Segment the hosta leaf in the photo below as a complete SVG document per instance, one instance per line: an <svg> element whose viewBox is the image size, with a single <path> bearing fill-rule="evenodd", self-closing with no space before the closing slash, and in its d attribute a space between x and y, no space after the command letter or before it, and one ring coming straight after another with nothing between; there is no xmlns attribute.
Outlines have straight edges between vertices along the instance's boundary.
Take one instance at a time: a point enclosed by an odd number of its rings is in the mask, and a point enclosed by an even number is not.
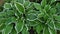
<svg viewBox="0 0 60 34"><path fill-rule="evenodd" d="M44 9L47 11L52 7L49 5L45 5Z"/></svg>
<svg viewBox="0 0 60 34"><path fill-rule="evenodd" d="M30 10L34 9L34 7L33 3L31 3L26 10L26 11L30 11Z"/></svg>
<svg viewBox="0 0 60 34"><path fill-rule="evenodd" d="M51 3L55 2L57 0L51 0Z"/></svg>
<svg viewBox="0 0 60 34"><path fill-rule="evenodd" d="M60 3L57 3L56 5L57 6L55 7L60 9Z"/></svg>
<svg viewBox="0 0 60 34"><path fill-rule="evenodd" d="M17 34L17 31L15 29L11 29L13 30L9 33L12 34Z"/></svg>
<svg viewBox="0 0 60 34"><path fill-rule="evenodd" d="M4 12L0 12L0 17L8 17L14 15L16 13L12 10L8 10Z"/></svg>
<svg viewBox="0 0 60 34"><path fill-rule="evenodd" d="M51 29L55 29L55 25L53 20L51 20L48 24L48 25Z"/></svg>
<svg viewBox="0 0 60 34"><path fill-rule="evenodd" d="M9 25L7 25L4 29L2 33L5 34L9 34L11 31L13 27L13 25L11 24Z"/></svg>
<svg viewBox="0 0 60 34"><path fill-rule="evenodd" d="M41 11L31 10L27 12L28 14L32 13L37 15L41 13L39 12Z"/></svg>
<svg viewBox="0 0 60 34"><path fill-rule="evenodd" d="M55 17L55 20L60 21L60 15L53 16Z"/></svg>
<svg viewBox="0 0 60 34"><path fill-rule="evenodd" d="M55 14L56 12L56 8L51 8L50 10L50 14Z"/></svg>
<svg viewBox="0 0 60 34"><path fill-rule="evenodd" d="M55 25L56 29L59 30L60 30L60 22L56 22Z"/></svg>
<svg viewBox="0 0 60 34"><path fill-rule="evenodd" d="M11 17L7 18L7 19L5 23L6 25L16 22L16 18L14 17Z"/></svg>
<svg viewBox="0 0 60 34"><path fill-rule="evenodd" d="M36 14L30 13L32 14L28 14L27 16L27 20L32 21L36 20L37 18Z"/></svg>
<svg viewBox="0 0 60 34"><path fill-rule="evenodd" d="M4 6L5 9L9 9L13 6L9 3L5 3Z"/></svg>
<svg viewBox="0 0 60 34"><path fill-rule="evenodd" d="M19 13L23 13L25 11L24 6L20 3L16 2L15 5L15 6Z"/></svg>
<svg viewBox="0 0 60 34"><path fill-rule="evenodd" d="M48 28L49 27L45 27L43 30L43 34L50 34Z"/></svg>
<svg viewBox="0 0 60 34"><path fill-rule="evenodd" d="M40 34L40 33L43 29L42 25L40 24L39 23L36 27L36 30L38 34Z"/></svg>
<svg viewBox="0 0 60 34"><path fill-rule="evenodd" d="M25 3L25 0L19 0L17 1L23 4Z"/></svg>
<svg viewBox="0 0 60 34"><path fill-rule="evenodd" d="M26 27L24 27L22 31L22 34L29 34L29 33Z"/></svg>
<svg viewBox="0 0 60 34"><path fill-rule="evenodd" d="M25 1L24 5L27 9L30 5L32 3L28 1Z"/></svg>
<svg viewBox="0 0 60 34"><path fill-rule="evenodd" d="M0 31L2 31L6 26L3 22L0 26Z"/></svg>
<svg viewBox="0 0 60 34"><path fill-rule="evenodd" d="M19 19L17 23L16 24L15 28L17 32L18 33L22 31L24 26L24 24L23 20Z"/></svg>
<svg viewBox="0 0 60 34"><path fill-rule="evenodd" d="M7 18L0 18L0 26L1 24L6 22Z"/></svg>
<svg viewBox="0 0 60 34"><path fill-rule="evenodd" d="M47 0L42 0L41 5L43 7L47 4Z"/></svg>
<svg viewBox="0 0 60 34"><path fill-rule="evenodd" d="M38 13L38 18L40 18L44 16L44 13L40 13L39 15Z"/></svg>
<svg viewBox="0 0 60 34"><path fill-rule="evenodd" d="M39 24L39 22L37 20L33 21L28 21L27 19L27 25L31 26L35 26Z"/></svg>
<svg viewBox="0 0 60 34"><path fill-rule="evenodd" d="M57 34L56 30L54 29L48 28L48 29L50 33L51 34Z"/></svg>
<svg viewBox="0 0 60 34"><path fill-rule="evenodd" d="M34 3L34 5L37 10L41 10L41 5L37 3Z"/></svg>
<svg viewBox="0 0 60 34"><path fill-rule="evenodd" d="M58 12L57 12L60 16L60 3L57 3L56 6Z"/></svg>

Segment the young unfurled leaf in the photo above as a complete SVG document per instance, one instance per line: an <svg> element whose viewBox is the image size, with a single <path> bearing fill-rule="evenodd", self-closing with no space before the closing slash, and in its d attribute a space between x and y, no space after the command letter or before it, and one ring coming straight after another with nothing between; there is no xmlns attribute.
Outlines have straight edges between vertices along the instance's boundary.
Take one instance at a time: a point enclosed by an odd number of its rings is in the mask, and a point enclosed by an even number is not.
<svg viewBox="0 0 60 34"><path fill-rule="evenodd" d="M23 30L24 24L23 20L19 19L16 24L15 28L17 32L18 33L22 31Z"/></svg>
<svg viewBox="0 0 60 34"><path fill-rule="evenodd" d="M9 34L11 31L13 27L13 25L11 24L9 25L8 25L3 29L2 34Z"/></svg>
<svg viewBox="0 0 60 34"><path fill-rule="evenodd" d="M24 7L21 3L17 2L16 1L15 6L16 8L20 14L24 12L25 11Z"/></svg>

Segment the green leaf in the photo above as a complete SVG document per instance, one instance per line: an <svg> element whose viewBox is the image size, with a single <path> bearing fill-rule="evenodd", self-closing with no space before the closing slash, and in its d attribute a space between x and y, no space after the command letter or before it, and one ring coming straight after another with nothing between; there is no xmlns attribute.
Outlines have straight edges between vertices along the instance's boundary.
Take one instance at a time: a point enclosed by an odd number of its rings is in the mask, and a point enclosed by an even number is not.
<svg viewBox="0 0 60 34"><path fill-rule="evenodd" d="M17 34L17 31L13 28L11 32L9 33L12 34Z"/></svg>
<svg viewBox="0 0 60 34"><path fill-rule="evenodd" d="M48 28L49 27L44 27L43 32L43 34L50 34Z"/></svg>
<svg viewBox="0 0 60 34"><path fill-rule="evenodd" d="M55 25L53 20L52 20L47 24L51 29L55 29Z"/></svg>
<svg viewBox="0 0 60 34"><path fill-rule="evenodd" d="M59 30L60 30L60 22L56 22L55 25L56 29Z"/></svg>
<svg viewBox="0 0 60 34"><path fill-rule="evenodd" d="M25 2L25 0L18 0L19 3L24 4Z"/></svg>
<svg viewBox="0 0 60 34"><path fill-rule="evenodd" d="M26 0L24 4L25 8L28 8L30 6L31 2L27 1Z"/></svg>
<svg viewBox="0 0 60 34"><path fill-rule="evenodd" d="M58 3L56 4L57 12L59 15L60 13L60 3Z"/></svg>
<svg viewBox="0 0 60 34"><path fill-rule="evenodd" d="M0 18L0 26L1 24L6 22L7 18Z"/></svg>
<svg viewBox="0 0 60 34"><path fill-rule="evenodd" d="M44 13L40 13L39 15L38 13L38 18L40 18L44 16Z"/></svg>
<svg viewBox="0 0 60 34"><path fill-rule="evenodd" d="M49 5L45 5L44 9L48 12L49 9L50 11L51 6Z"/></svg>
<svg viewBox="0 0 60 34"><path fill-rule="evenodd" d="M16 1L15 6L16 8L20 14L24 12L25 11L24 7L21 3L17 2Z"/></svg>
<svg viewBox="0 0 60 34"><path fill-rule="evenodd" d="M5 9L10 9L12 7L11 3L5 3L4 6Z"/></svg>
<svg viewBox="0 0 60 34"><path fill-rule="evenodd" d="M13 25L11 24L9 25L8 25L4 28L2 33L5 34L9 34L11 31L13 27Z"/></svg>
<svg viewBox="0 0 60 34"><path fill-rule="evenodd" d="M50 33L51 34L57 34L57 31L54 29L48 28L48 29Z"/></svg>
<svg viewBox="0 0 60 34"><path fill-rule="evenodd" d="M6 11L0 12L0 17L9 17L15 14L16 13L12 10L8 10Z"/></svg>
<svg viewBox="0 0 60 34"><path fill-rule="evenodd" d="M22 34L29 34L29 33L26 27L24 27L22 31Z"/></svg>
<svg viewBox="0 0 60 34"><path fill-rule="evenodd" d="M7 25L11 24L12 23L16 22L16 18L14 17L11 17L7 18L7 19L5 23Z"/></svg>
<svg viewBox="0 0 60 34"><path fill-rule="evenodd" d="M27 25L31 26L35 26L39 24L39 22L37 20L33 21L28 21L27 19L26 23L27 21Z"/></svg>
<svg viewBox="0 0 60 34"><path fill-rule="evenodd" d="M55 20L60 21L60 15L56 15L54 16Z"/></svg>
<svg viewBox="0 0 60 34"><path fill-rule="evenodd" d="M56 8L51 8L50 10L50 14L56 14L57 10L56 12Z"/></svg>
<svg viewBox="0 0 60 34"><path fill-rule="evenodd" d="M34 3L34 6L37 10L41 10L41 5L37 3Z"/></svg>
<svg viewBox="0 0 60 34"><path fill-rule="evenodd" d="M57 0L51 0L51 4L55 2Z"/></svg>
<svg viewBox="0 0 60 34"><path fill-rule="evenodd" d="M31 13L27 15L27 20L32 21L36 20L37 18L36 14L32 13Z"/></svg>
<svg viewBox="0 0 60 34"><path fill-rule="evenodd" d="M41 5L43 7L47 4L47 0L42 0Z"/></svg>
<svg viewBox="0 0 60 34"><path fill-rule="evenodd" d="M40 33L43 29L42 25L40 24L39 23L36 27L36 30L38 34L40 34Z"/></svg>
<svg viewBox="0 0 60 34"><path fill-rule="evenodd" d="M7 26L3 23L1 24L0 25L0 31L1 31Z"/></svg>
<svg viewBox="0 0 60 34"><path fill-rule="evenodd" d="M29 11L34 9L34 4L32 2L28 7L27 9L26 7L26 11Z"/></svg>
<svg viewBox="0 0 60 34"><path fill-rule="evenodd" d="M19 19L16 24L15 28L17 32L18 33L22 31L23 30L24 24L23 20Z"/></svg>

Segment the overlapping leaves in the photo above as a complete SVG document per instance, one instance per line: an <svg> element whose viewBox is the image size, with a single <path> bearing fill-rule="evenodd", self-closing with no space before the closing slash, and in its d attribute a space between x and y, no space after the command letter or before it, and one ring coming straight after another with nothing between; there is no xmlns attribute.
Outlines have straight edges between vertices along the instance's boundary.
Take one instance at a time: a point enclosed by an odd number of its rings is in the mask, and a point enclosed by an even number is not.
<svg viewBox="0 0 60 34"><path fill-rule="evenodd" d="M22 34L29 34L28 29L29 29L29 27L33 26L32 27L35 27L36 31L38 34L56 34L56 30L60 30L60 15L57 14L58 12L57 12L58 10L57 9L59 9L59 7L57 7L59 4L57 3L56 7L53 7L51 5L47 4L47 0L42 0L42 1L40 5L39 3L35 3L35 2L29 2L29 1L26 1L26 3L25 3L25 0L22 0L20 1L20 0L18 0L18 2L16 1L14 2L14 4L13 3L11 4L11 3L6 3L4 4L4 10L2 12L0 12L0 30L2 32L2 34L18 34L18 33L22 32ZM50 1L51 3L55 2L55 0L52 0ZM12 7L14 5L14 7ZM15 12L15 10L17 11ZM27 24L27 26L25 26ZM56 8L57 7L57 9ZM13 4L13 5L12 4ZM17 12L17 13L16 13ZM56 12L57 12L57 13ZM19 14L18 14L19 13Z"/></svg>

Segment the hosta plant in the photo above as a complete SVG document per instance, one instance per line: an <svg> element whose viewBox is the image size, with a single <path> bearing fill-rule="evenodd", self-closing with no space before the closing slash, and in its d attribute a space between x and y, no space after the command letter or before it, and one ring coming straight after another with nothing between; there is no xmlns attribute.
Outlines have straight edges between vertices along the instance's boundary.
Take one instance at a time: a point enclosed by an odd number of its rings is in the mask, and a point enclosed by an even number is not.
<svg viewBox="0 0 60 34"><path fill-rule="evenodd" d="M60 3L56 3L56 5L52 3L56 2L56 0L48 0L50 1L46 0L42 0L41 3L31 2L27 0L7 0L9 1L6 0L6 1L3 6L3 9L0 13L0 33L3 34L57 34L57 30L60 30L60 12L59 14L60 7Z"/></svg>

